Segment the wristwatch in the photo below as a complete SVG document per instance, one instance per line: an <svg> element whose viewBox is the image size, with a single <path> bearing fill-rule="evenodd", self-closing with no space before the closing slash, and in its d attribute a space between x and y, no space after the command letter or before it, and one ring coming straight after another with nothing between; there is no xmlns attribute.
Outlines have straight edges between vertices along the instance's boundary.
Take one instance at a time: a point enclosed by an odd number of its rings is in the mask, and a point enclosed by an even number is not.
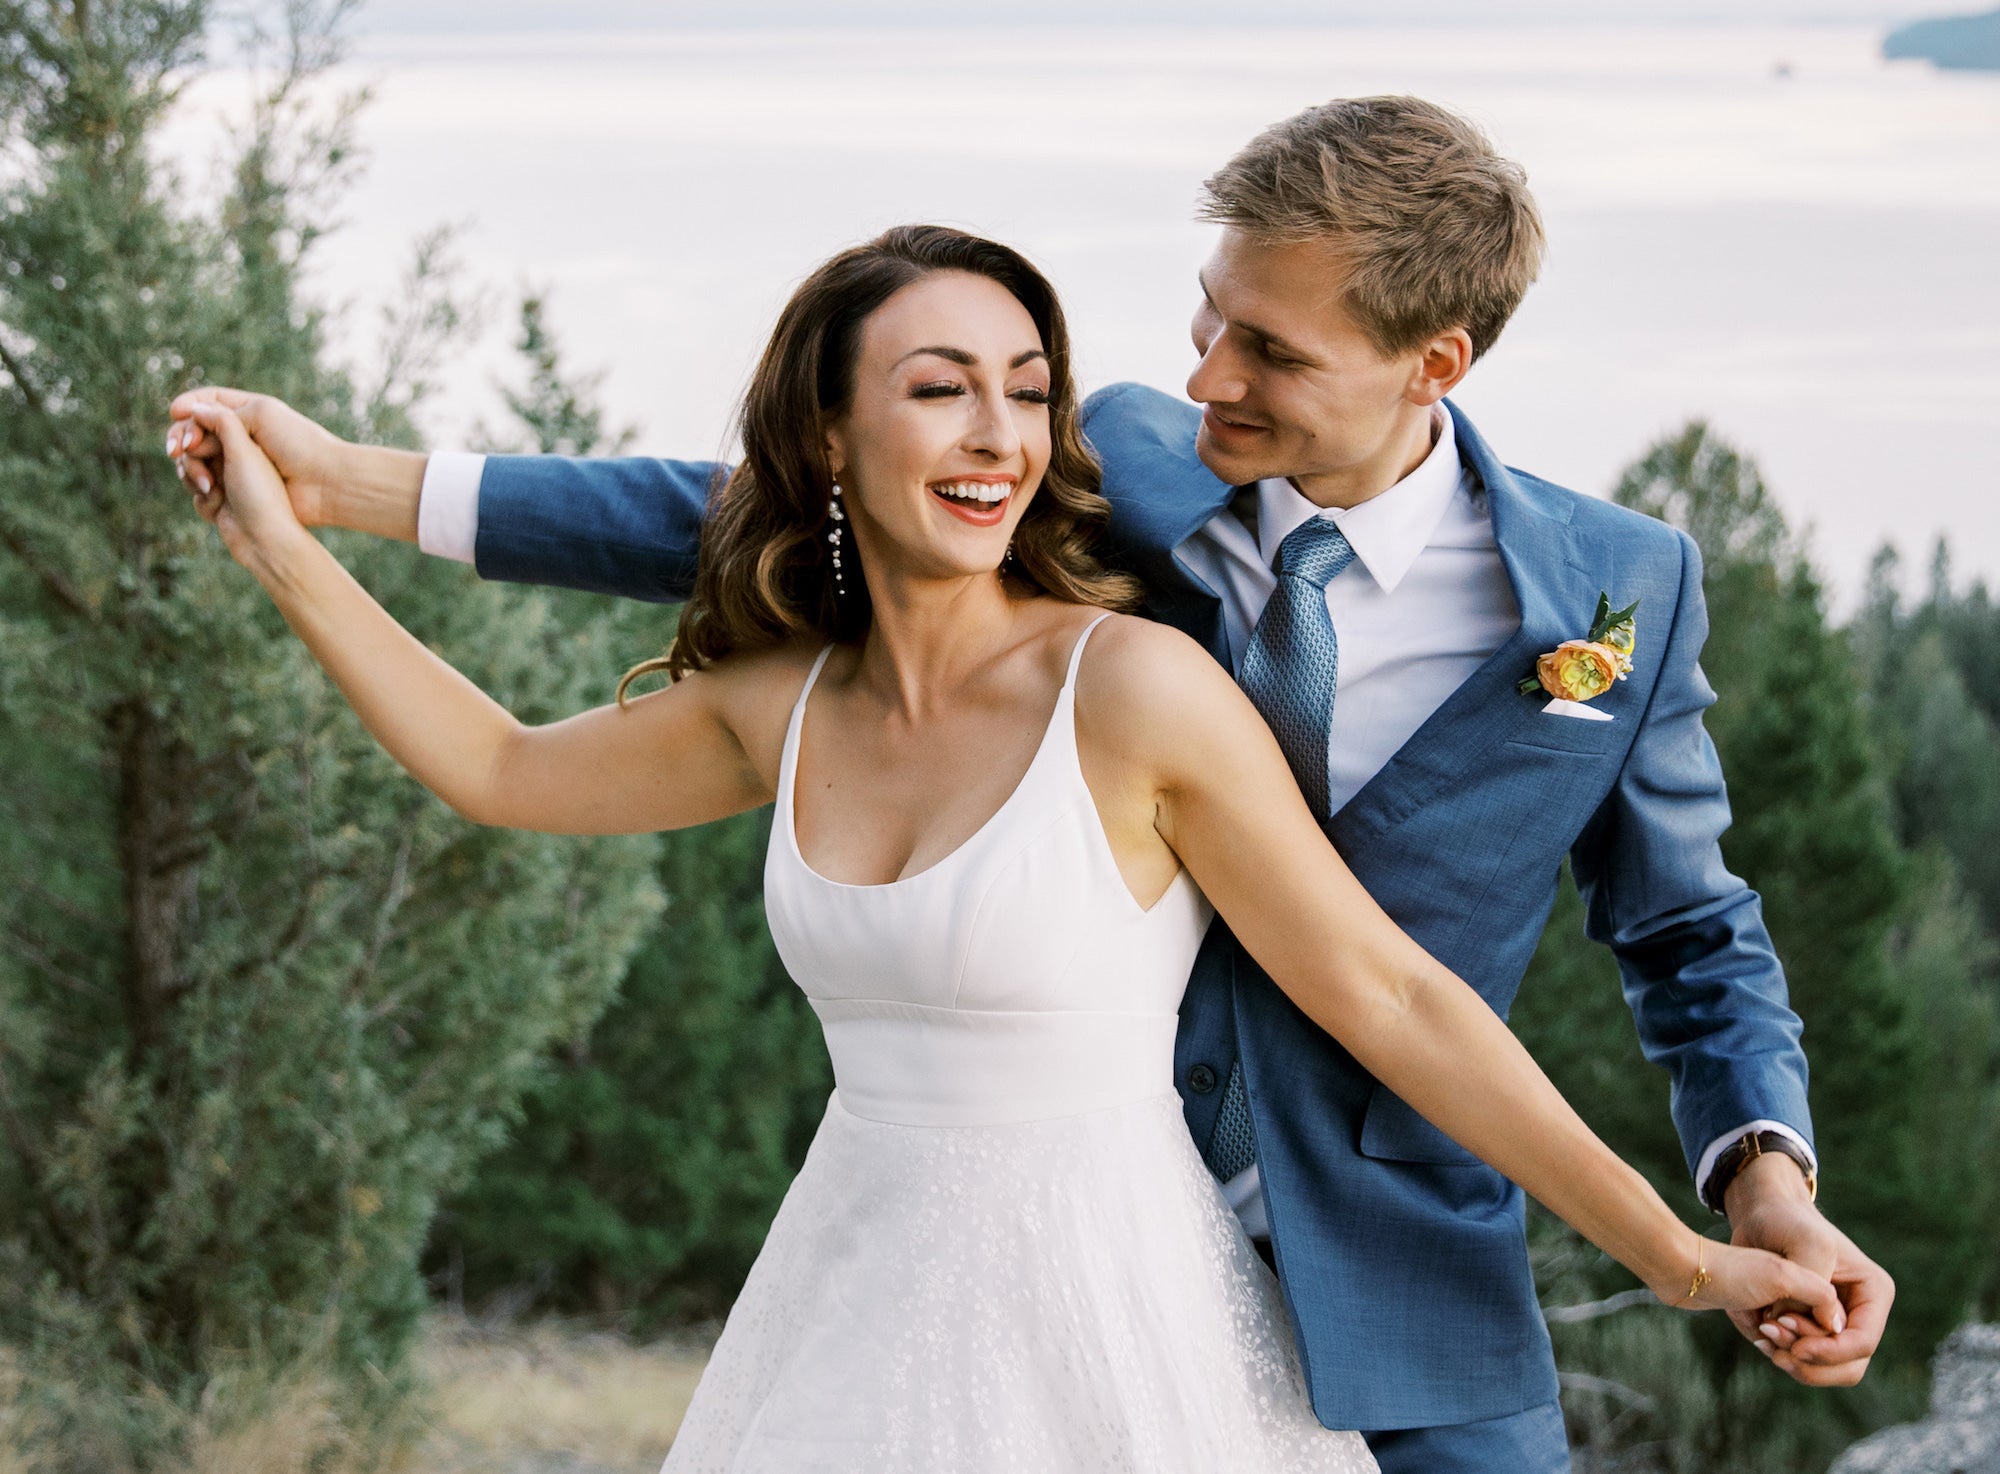
<svg viewBox="0 0 2000 1474"><path fill-rule="evenodd" d="M1749 1162L1768 1152L1775 1152L1791 1158L1804 1174L1810 1197L1816 1201L1818 1183L1816 1167L1806 1152L1791 1138L1781 1133L1767 1130L1746 1133L1724 1149L1717 1159L1703 1192L1703 1201L1714 1213L1723 1214L1726 1189Z"/></svg>

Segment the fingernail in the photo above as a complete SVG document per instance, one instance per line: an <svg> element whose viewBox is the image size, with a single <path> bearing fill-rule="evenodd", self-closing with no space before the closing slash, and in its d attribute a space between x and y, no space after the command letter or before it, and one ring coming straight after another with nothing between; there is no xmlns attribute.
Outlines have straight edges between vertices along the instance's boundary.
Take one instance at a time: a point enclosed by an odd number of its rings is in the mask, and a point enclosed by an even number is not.
<svg viewBox="0 0 2000 1474"><path fill-rule="evenodd" d="M1767 1341L1760 1340L1751 1343L1758 1351L1768 1359L1776 1356L1776 1348Z"/></svg>
<svg viewBox="0 0 2000 1474"><path fill-rule="evenodd" d="M1760 1333L1768 1342L1775 1343L1780 1339L1780 1333L1776 1325L1761 1322L1758 1328Z"/></svg>
<svg viewBox="0 0 2000 1474"><path fill-rule="evenodd" d="M211 489L212 485L211 478L198 470L195 474L197 482L202 492L206 495Z"/></svg>
<svg viewBox="0 0 2000 1474"><path fill-rule="evenodd" d="M1778 1324L1795 1334L1800 1334L1800 1328L1794 1318L1790 1316L1784 1316L1779 1318Z"/></svg>
<svg viewBox="0 0 2000 1474"><path fill-rule="evenodd" d="M1843 1311L1836 1306L1834 1314L1833 1330L1836 1335L1841 1334L1844 1330L1846 1322Z"/></svg>

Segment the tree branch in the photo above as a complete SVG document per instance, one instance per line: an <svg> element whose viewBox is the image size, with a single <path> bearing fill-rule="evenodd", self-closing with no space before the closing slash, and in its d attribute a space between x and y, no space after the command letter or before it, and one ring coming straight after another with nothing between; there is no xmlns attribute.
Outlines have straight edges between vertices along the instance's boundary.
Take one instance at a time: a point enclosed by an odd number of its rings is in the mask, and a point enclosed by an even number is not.
<svg viewBox="0 0 2000 1474"><path fill-rule="evenodd" d="M10 950L29 965L66 989L86 997L97 997L100 990L85 979L70 972L45 953L34 941L10 927L5 938Z"/></svg>
<svg viewBox="0 0 2000 1474"><path fill-rule="evenodd" d="M79 589L61 572L44 564L21 537L10 528L0 527L0 544L20 560L41 583L50 595L73 614L86 619L94 618L96 611Z"/></svg>
<svg viewBox="0 0 2000 1474"><path fill-rule="evenodd" d="M1651 1411L1656 1407L1656 1400L1651 1396L1613 1380L1579 1372L1559 1372L1559 1385L1566 1390L1598 1394L1626 1404L1628 1408Z"/></svg>
<svg viewBox="0 0 2000 1474"><path fill-rule="evenodd" d="M1637 1306L1658 1302L1650 1289L1639 1288L1619 1293L1596 1301L1567 1306L1545 1308L1543 1312L1545 1321L1552 1324L1576 1323L1597 1319Z"/></svg>
<svg viewBox="0 0 2000 1474"><path fill-rule="evenodd" d="M30 410L39 417L47 418L48 414L44 400L26 373L25 368L7 347L4 340L0 338L0 365L12 379Z"/></svg>

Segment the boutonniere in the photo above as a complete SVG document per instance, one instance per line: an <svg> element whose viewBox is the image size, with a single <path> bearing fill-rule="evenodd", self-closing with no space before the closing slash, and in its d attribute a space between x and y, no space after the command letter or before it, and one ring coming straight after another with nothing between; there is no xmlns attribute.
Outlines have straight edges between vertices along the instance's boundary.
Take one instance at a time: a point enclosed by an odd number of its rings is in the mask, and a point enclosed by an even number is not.
<svg viewBox="0 0 2000 1474"><path fill-rule="evenodd" d="M1534 674L1519 682L1518 689L1525 695L1540 689L1555 699L1588 703L1631 672L1636 641L1635 613L1639 602L1613 612L1608 594L1601 592L1594 620L1585 638L1563 641L1555 650L1539 656Z"/></svg>

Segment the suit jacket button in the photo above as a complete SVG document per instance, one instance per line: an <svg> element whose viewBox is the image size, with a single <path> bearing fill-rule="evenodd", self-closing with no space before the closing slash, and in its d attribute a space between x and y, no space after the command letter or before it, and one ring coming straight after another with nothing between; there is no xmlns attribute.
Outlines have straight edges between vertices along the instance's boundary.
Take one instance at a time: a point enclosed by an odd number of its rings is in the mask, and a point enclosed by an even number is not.
<svg viewBox="0 0 2000 1474"><path fill-rule="evenodd" d="M1187 1079L1188 1086L1194 1093L1204 1095L1210 1093L1218 1083L1215 1071L1206 1064L1197 1064L1190 1069Z"/></svg>

